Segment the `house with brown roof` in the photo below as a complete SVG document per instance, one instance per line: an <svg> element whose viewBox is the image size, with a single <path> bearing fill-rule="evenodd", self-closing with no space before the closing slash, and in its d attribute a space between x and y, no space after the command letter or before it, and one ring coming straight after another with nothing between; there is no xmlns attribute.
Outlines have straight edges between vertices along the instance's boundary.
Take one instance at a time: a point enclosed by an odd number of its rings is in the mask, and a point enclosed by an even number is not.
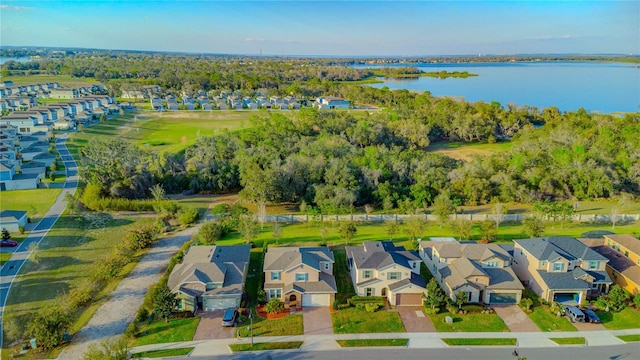
<svg viewBox="0 0 640 360"><path fill-rule="evenodd" d="M490 304L516 304L520 302L524 287L511 267L512 258L508 251L496 244L461 243L452 239L448 241L426 241L420 242L419 253L427 267L446 294L455 301L458 295L462 292L468 302Z"/></svg>
<svg viewBox="0 0 640 360"><path fill-rule="evenodd" d="M590 240L588 243L594 250L609 260L606 267L606 270L613 282L633 294L637 294L640 290L640 240L629 234L613 234L611 235L604 235L604 239ZM586 243L586 238L580 240Z"/></svg>
<svg viewBox="0 0 640 360"><path fill-rule="evenodd" d="M235 308L239 307L244 291L245 281L247 277L251 247L247 245L239 245L237 246L191 246L185 255L182 263L175 266L168 279L168 287L177 295L178 303L177 310L194 312L199 309L206 311Z"/></svg>
<svg viewBox="0 0 640 360"><path fill-rule="evenodd" d="M406 250L402 247L397 247L390 241L376 241L372 242L364 242L362 246L345 246L348 267L350 272L353 285L357 295L362 296L385 296L391 306L421 306L423 295L426 290L426 284L420 273L420 265L421 261L416 252Z"/></svg>
<svg viewBox="0 0 640 360"><path fill-rule="evenodd" d="M333 253L326 247L270 247L265 254L263 270L264 274L264 289L268 299L277 298L284 302L285 308L293 308L329 306L333 303L337 289L335 278L333 274L333 268L335 261Z"/></svg>

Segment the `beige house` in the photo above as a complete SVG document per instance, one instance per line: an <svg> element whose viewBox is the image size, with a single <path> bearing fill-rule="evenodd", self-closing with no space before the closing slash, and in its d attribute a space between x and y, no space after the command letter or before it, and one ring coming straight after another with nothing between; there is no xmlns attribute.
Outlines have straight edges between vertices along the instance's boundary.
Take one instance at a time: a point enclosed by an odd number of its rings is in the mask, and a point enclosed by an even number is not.
<svg viewBox="0 0 640 360"><path fill-rule="evenodd" d="M267 295L267 300L277 298L284 302L286 308L294 307L296 308L309 307L330 306L334 300L337 288L333 271L333 267L335 262L333 254L327 247L270 247L265 255L263 271L265 276L264 289Z"/></svg>
<svg viewBox="0 0 640 360"><path fill-rule="evenodd" d="M574 238L566 236L550 237L514 240L514 260L513 267L516 273L523 283L545 300L568 304L580 304L585 301L587 296L596 296L607 292L612 282L606 271L608 259Z"/></svg>
<svg viewBox="0 0 640 360"><path fill-rule="evenodd" d="M346 246L347 262L354 288L358 296L379 296L386 297L391 306L421 306L423 295L426 290L426 285L420 274L420 259L414 251L407 251L402 247L397 247L390 241L379 241L375 242L364 242L362 247Z"/></svg>
<svg viewBox="0 0 640 360"><path fill-rule="evenodd" d="M251 246L247 245L237 246L192 246L185 255L182 263L175 266L168 279L168 287L177 295L178 303L177 310L194 311L201 309L206 311L235 308L239 307L244 291L244 285L248 271Z"/></svg>
<svg viewBox="0 0 640 360"><path fill-rule="evenodd" d="M434 277L448 296L455 301L460 292L464 293L468 302L490 304L516 304L520 302L522 294L523 286L511 267L511 256L508 251L496 244L461 243L452 239L452 241L426 241L420 243L419 254Z"/></svg>

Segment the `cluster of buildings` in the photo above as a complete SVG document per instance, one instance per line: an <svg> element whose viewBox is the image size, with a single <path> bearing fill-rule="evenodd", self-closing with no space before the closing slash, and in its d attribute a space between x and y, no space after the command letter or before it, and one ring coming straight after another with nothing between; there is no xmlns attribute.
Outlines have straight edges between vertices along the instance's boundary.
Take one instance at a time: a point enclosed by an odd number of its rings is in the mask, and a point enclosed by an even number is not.
<svg viewBox="0 0 640 360"><path fill-rule="evenodd" d="M72 99L98 94L104 94L105 90L104 86L100 84L81 86L71 88L65 87L61 87L59 83L53 82L42 83L22 85L16 85L11 81L2 81L0 84L0 111L7 112L26 110L38 104L37 98Z"/></svg>
<svg viewBox="0 0 640 360"><path fill-rule="evenodd" d="M210 99L206 93L199 93L193 97L184 94L179 101L174 95L167 95L163 97L157 96L150 97L151 106L153 110L161 111L190 110L241 110L245 109L249 110L266 109L299 110L302 106L298 98L292 96L282 97L274 96L268 97L259 95L255 97L251 97L243 96L239 93L233 93L221 92Z"/></svg>
<svg viewBox="0 0 640 360"><path fill-rule="evenodd" d="M575 238L563 236L515 240L513 244L479 244L472 242L461 242L451 238L436 238L420 242L418 251L408 251L388 241L365 242L360 246L345 247L347 267L357 296L384 297L391 306L421 306L426 289L426 285L420 273L421 262L425 264L447 296L454 301L462 295L467 302L487 304L516 304L520 302L524 288L528 287L546 301L567 304L580 304L589 297L606 294L612 284L616 283L635 294L640 288L640 240L630 235L611 235L590 245ZM168 284L179 300L178 308L187 311L225 309L239 307L242 300L250 255L250 246L193 246L188 251L182 264L177 265L170 275ZM285 308L294 309L309 307L332 306L337 290L334 272L335 256L327 247L314 247L270 247L265 254L263 269L264 276L263 289L268 300L275 298L284 303Z"/></svg>
<svg viewBox="0 0 640 360"><path fill-rule="evenodd" d="M49 127L40 128L33 126L38 131L26 132L21 133L17 127L6 123L0 123L0 191L10 190L29 189L37 188L41 181L46 175L46 171L56 159L55 155L49 153L51 132Z"/></svg>

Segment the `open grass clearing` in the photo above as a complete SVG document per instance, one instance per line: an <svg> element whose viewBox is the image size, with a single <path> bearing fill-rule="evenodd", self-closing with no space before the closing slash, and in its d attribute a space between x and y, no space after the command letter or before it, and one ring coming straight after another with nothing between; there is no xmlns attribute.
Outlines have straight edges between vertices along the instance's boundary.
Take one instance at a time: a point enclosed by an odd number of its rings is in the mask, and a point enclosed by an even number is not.
<svg viewBox="0 0 640 360"><path fill-rule="evenodd" d="M508 328L501 318L496 313L486 314L452 314L448 312L436 314L430 314L428 315L431 321L438 332L509 332ZM449 316L453 319L453 323L449 324L445 322L445 316Z"/></svg>
<svg viewBox="0 0 640 360"><path fill-rule="evenodd" d="M399 338L395 339L366 339L344 340L335 340L341 347L376 347L395 346L399 346L403 347L407 346L409 339L407 338Z"/></svg>
<svg viewBox="0 0 640 360"><path fill-rule="evenodd" d="M261 318L254 313L253 320L253 336L284 336L301 335L304 333L303 324L303 319L302 314L294 314L278 319L270 320ZM241 337L251 337L250 322L246 321L243 325L238 327Z"/></svg>
<svg viewBox="0 0 640 360"><path fill-rule="evenodd" d="M162 319L157 320L148 325L142 326L136 336L134 346L139 346L153 344L188 341L192 341L201 318L197 317L192 318L176 319L172 319L168 322L166 322Z"/></svg>
<svg viewBox="0 0 640 360"><path fill-rule="evenodd" d="M187 355L193 351L194 347L186 347L184 348L166 349L160 350L156 350L140 352L132 354L132 358L158 358L179 356L183 356Z"/></svg>
<svg viewBox="0 0 640 360"><path fill-rule="evenodd" d="M381 310L372 313L352 307L340 310L331 314L335 334L360 333L386 333L405 332L405 329L398 313Z"/></svg>
<svg viewBox="0 0 640 360"><path fill-rule="evenodd" d="M636 309L628 307L618 312L614 312L612 311L608 312L596 311L598 316L599 316L604 327L610 330L615 330L632 329L640 327L640 311Z"/></svg>
<svg viewBox="0 0 640 360"><path fill-rule="evenodd" d="M442 338L442 341L451 346L512 346L516 345L517 339L515 338Z"/></svg>
<svg viewBox="0 0 640 360"><path fill-rule="evenodd" d="M510 141L502 141L493 144L487 143L474 143L452 142L434 142L429 145L428 150L431 152L442 154L458 160L470 161L474 156L489 156L493 154L510 150L514 144Z"/></svg>
<svg viewBox="0 0 640 360"><path fill-rule="evenodd" d="M551 313L548 307L544 306L538 306L533 308L531 313L528 313L529 318L537 325L540 330L545 332L558 331L578 331L565 316L559 316Z"/></svg>
<svg viewBox="0 0 640 360"><path fill-rule="evenodd" d="M249 344L233 344L228 346L232 352L255 351L275 350L290 349L298 349L303 343L303 341L291 341L287 342L269 342Z"/></svg>
<svg viewBox="0 0 640 360"><path fill-rule="evenodd" d="M549 339L560 345L584 345L585 343L585 338L583 337L568 337L564 338L551 338Z"/></svg>
<svg viewBox="0 0 640 360"><path fill-rule="evenodd" d="M634 334L630 335L624 335L616 336L623 341L628 342L640 342L640 334Z"/></svg>
<svg viewBox="0 0 640 360"><path fill-rule="evenodd" d="M41 188L37 189L4 191L0 195L0 207L4 210L16 210L27 211L27 215L32 223L37 223L49 210L61 192L62 189L58 188Z"/></svg>

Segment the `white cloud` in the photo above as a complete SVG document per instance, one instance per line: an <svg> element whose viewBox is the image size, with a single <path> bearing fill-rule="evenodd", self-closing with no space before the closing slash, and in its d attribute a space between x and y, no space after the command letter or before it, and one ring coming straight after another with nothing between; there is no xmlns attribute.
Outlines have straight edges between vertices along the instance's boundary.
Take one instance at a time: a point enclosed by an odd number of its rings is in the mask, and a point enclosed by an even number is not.
<svg viewBox="0 0 640 360"><path fill-rule="evenodd" d="M266 40L262 38L245 38L244 41L247 42L263 42Z"/></svg>
<svg viewBox="0 0 640 360"><path fill-rule="evenodd" d="M9 5L4 4L0 5L0 10L10 10L17 11L30 10L34 9L33 7L29 7L10 5Z"/></svg>

